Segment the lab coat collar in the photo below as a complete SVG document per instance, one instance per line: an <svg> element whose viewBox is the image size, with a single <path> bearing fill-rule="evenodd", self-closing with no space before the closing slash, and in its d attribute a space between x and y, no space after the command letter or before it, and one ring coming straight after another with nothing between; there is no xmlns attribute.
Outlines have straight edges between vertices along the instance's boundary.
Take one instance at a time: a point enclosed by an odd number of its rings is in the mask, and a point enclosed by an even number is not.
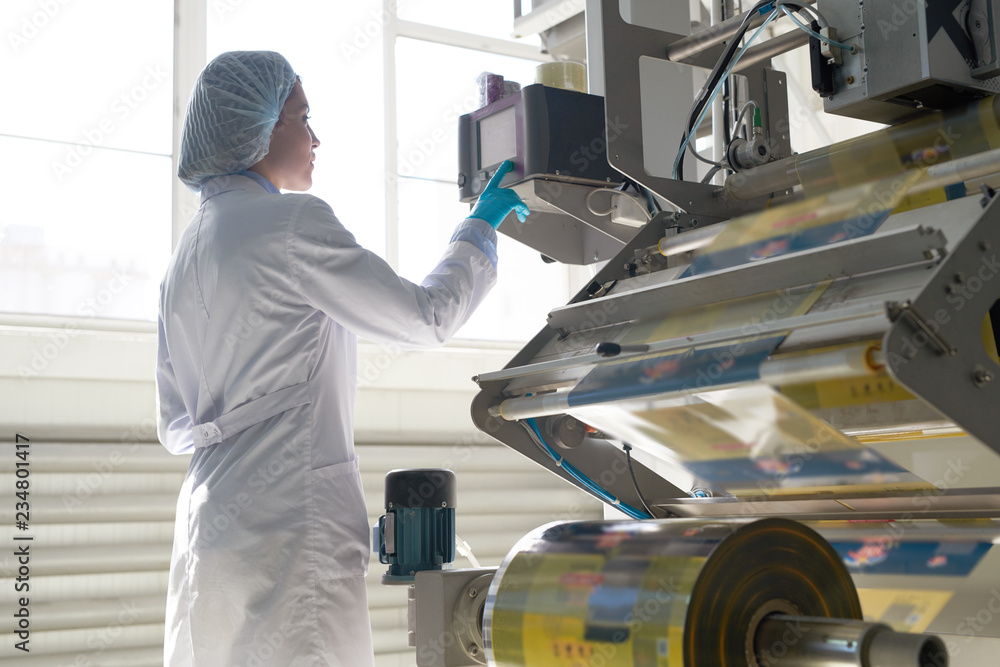
<svg viewBox="0 0 1000 667"><path fill-rule="evenodd" d="M201 191L201 203L203 204L209 199L221 193L236 190L243 190L258 193L266 193L267 191L264 186L249 177L237 174L231 174L213 178L203 185Z"/></svg>

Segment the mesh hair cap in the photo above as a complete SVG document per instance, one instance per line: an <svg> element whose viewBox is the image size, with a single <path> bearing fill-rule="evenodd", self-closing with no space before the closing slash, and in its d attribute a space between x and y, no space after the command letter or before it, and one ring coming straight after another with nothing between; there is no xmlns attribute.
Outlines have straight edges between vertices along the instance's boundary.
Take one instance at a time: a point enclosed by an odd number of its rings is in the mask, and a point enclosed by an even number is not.
<svg viewBox="0 0 1000 667"><path fill-rule="evenodd" d="M271 133L296 80L292 67L282 55L268 51L235 51L221 54L210 62L198 77L188 104L181 140L178 176L192 190L197 192L210 178L243 171L267 155Z"/></svg>

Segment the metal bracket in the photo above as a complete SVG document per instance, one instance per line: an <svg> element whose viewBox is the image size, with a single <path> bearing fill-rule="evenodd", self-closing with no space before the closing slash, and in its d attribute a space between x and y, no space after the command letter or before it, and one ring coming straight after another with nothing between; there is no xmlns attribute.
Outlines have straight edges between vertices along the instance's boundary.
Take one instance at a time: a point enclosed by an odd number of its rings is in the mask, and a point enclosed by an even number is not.
<svg viewBox="0 0 1000 667"><path fill-rule="evenodd" d="M1000 403L1000 383L992 382L1000 367L989 355L983 341L983 322L1000 295L1000 262L996 252L1000 247L1000 207L994 197L965 236L953 245L919 294L909 302L889 307L889 316L895 320L883 339L883 351L889 371L896 380L952 422L996 451L1000 452L1000 412L993 408Z"/></svg>
<svg viewBox="0 0 1000 667"><path fill-rule="evenodd" d="M906 319L916 330L924 332L931 343L936 347L940 354L953 355L957 352L930 324L928 320L915 309L909 301L901 302L888 302L887 311L890 321L895 322L901 318Z"/></svg>
<svg viewBox="0 0 1000 667"><path fill-rule="evenodd" d="M993 78L1000 74L1000 54L998 54L998 33L1000 29L998 22L1000 18L995 10L993 0L971 0L966 21L967 32L971 36L977 59L976 65L971 71L973 77L982 80Z"/></svg>
<svg viewBox="0 0 1000 667"><path fill-rule="evenodd" d="M640 59L646 57L667 61L667 46L685 36L630 24L622 18L618 0L601 0L602 41L606 45L615 45L604 50L605 116L609 124L613 124L617 131L613 142L608 137L608 160L612 167L669 201L694 214L707 215L725 219L762 208L768 197L738 202L719 195L717 186L650 175L645 168L643 136L642 98L640 90ZM697 59L695 64L711 66L714 62ZM704 53L701 58L710 57L715 54ZM687 67L687 64L676 63L676 67Z"/></svg>

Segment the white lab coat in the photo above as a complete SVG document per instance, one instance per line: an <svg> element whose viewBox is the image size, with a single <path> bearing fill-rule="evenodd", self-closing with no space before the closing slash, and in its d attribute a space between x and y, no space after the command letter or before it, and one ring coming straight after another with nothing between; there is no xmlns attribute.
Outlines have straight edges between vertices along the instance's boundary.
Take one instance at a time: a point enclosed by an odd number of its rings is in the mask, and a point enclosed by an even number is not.
<svg viewBox="0 0 1000 667"><path fill-rule="evenodd" d="M356 336L406 347L430 346L444 342L469 316L495 282L495 231L484 221L469 219L460 227L439 264L419 287L397 276L382 259L360 247L323 201L310 195L269 193L247 176L225 176L204 185L200 209L179 240L161 288L157 380L160 440L170 452L194 454L178 500L166 619L165 665L203 667L274 665L364 667L373 661L364 577L368 569L370 536L353 438L356 373Z"/></svg>

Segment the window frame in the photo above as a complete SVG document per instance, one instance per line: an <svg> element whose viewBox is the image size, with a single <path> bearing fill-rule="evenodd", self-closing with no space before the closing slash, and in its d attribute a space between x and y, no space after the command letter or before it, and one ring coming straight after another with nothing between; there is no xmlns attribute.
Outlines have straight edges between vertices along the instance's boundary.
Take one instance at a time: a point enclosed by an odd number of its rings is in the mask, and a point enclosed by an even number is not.
<svg viewBox="0 0 1000 667"><path fill-rule="evenodd" d="M383 14L386 18L383 35L383 84L385 147L384 157L386 173L389 177L385 200L385 258L394 269L399 270L399 254L398 149L398 126L396 50L398 38L405 38L446 46L541 62L552 61L551 56L530 45L401 19L396 15L397 0L381 0ZM189 92L207 62L207 33L209 0L174 0L172 96L172 174L177 172L180 143ZM58 329L69 328L116 333L155 333L156 323L151 321L0 312L0 327ZM199 196L189 191L179 179L171 178L171 253L199 204ZM511 349L512 342L457 338L451 345L464 348ZM586 272L577 267L567 267L571 286ZM512 23L517 14L516 1L511 11Z"/></svg>

